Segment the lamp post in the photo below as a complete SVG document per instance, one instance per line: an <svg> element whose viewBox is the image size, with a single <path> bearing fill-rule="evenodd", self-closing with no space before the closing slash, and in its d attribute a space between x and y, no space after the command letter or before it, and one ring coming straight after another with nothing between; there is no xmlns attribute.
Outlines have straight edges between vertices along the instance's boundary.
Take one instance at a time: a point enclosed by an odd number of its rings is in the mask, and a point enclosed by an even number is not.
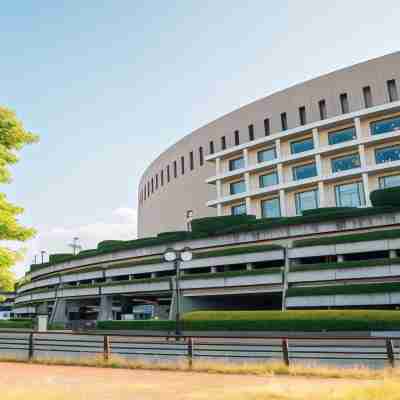
<svg viewBox="0 0 400 400"><path fill-rule="evenodd" d="M44 250L41 250L41 262L43 265L44 261L44 254L48 253Z"/></svg>
<svg viewBox="0 0 400 400"><path fill-rule="evenodd" d="M182 261L186 262L192 260L193 254L190 248L186 247L181 250L177 250L170 248L166 249L163 256L165 261L174 263L175 275L175 289L176 311L175 318L176 324L176 328L175 330L176 336L180 336L181 332L180 321L180 287L179 283L180 277L180 262Z"/></svg>

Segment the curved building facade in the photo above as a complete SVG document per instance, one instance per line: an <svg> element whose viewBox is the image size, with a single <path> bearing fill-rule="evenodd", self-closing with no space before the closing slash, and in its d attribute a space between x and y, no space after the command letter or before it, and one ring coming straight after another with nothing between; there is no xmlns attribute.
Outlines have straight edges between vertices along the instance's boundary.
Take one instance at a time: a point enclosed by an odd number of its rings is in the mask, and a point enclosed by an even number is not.
<svg viewBox="0 0 400 400"><path fill-rule="evenodd" d="M369 206L369 192L379 187L400 186L400 51L324 75L263 98L230 113L187 135L159 156L144 172L139 185L139 207L138 230L139 237L151 236L161 232L185 229L188 213L194 218L245 213L263 217L292 216L311 208L335 206Z"/></svg>

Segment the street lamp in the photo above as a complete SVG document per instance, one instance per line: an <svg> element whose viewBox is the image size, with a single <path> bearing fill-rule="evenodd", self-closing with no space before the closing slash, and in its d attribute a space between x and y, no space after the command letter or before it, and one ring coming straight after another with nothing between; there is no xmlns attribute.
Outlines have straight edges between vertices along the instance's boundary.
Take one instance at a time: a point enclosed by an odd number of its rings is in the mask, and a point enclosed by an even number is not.
<svg viewBox="0 0 400 400"><path fill-rule="evenodd" d="M43 265L44 261L44 256L47 252L48 251L42 250L41 251L41 262Z"/></svg>
<svg viewBox="0 0 400 400"><path fill-rule="evenodd" d="M179 284L180 274L180 262L182 261L187 262L193 259L193 254L190 248L186 247L181 250L177 250L170 248L166 249L163 256L165 261L174 263L175 273L176 273L175 278L175 288L176 310L176 336L179 336L181 334L180 323L180 288Z"/></svg>

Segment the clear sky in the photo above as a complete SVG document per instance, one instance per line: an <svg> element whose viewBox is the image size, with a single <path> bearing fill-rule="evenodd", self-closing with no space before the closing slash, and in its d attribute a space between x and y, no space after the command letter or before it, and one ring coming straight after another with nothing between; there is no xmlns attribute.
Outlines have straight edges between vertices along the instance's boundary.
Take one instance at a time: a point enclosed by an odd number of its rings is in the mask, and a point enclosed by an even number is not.
<svg viewBox="0 0 400 400"><path fill-rule="evenodd" d="M158 154L186 134L214 119L251 101L293 84L348 65L399 50L400 2L387 0L376 2L356 0L309 1L223 0L146 0L59 0L25 0L4 2L0 16L1 51L0 74L0 104L14 109L27 128L40 134L41 142L23 150L20 163L13 168L14 183L0 187L12 200L26 209L21 221L38 229L39 235L27 244L27 259L15 268L19 276L30 263L34 254L44 249L50 252L65 251L73 236L78 235L85 249L104 239L133 239L136 233L137 186L142 172Z"/></svg>

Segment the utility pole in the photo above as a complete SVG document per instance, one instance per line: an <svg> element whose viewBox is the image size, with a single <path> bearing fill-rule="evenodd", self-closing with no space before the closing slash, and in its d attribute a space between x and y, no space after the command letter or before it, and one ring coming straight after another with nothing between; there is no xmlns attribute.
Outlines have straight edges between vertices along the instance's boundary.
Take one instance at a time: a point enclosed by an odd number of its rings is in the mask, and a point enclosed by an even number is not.
<svg viewBox="0 0 400 400"><path fill-rule="evenodd" d="M78 251L82 250L82 246L78 243L79 239L78 237L74 237L73 239L73 243L69 244L68 246L72 248L74 256L76 255Z"/></svg>

